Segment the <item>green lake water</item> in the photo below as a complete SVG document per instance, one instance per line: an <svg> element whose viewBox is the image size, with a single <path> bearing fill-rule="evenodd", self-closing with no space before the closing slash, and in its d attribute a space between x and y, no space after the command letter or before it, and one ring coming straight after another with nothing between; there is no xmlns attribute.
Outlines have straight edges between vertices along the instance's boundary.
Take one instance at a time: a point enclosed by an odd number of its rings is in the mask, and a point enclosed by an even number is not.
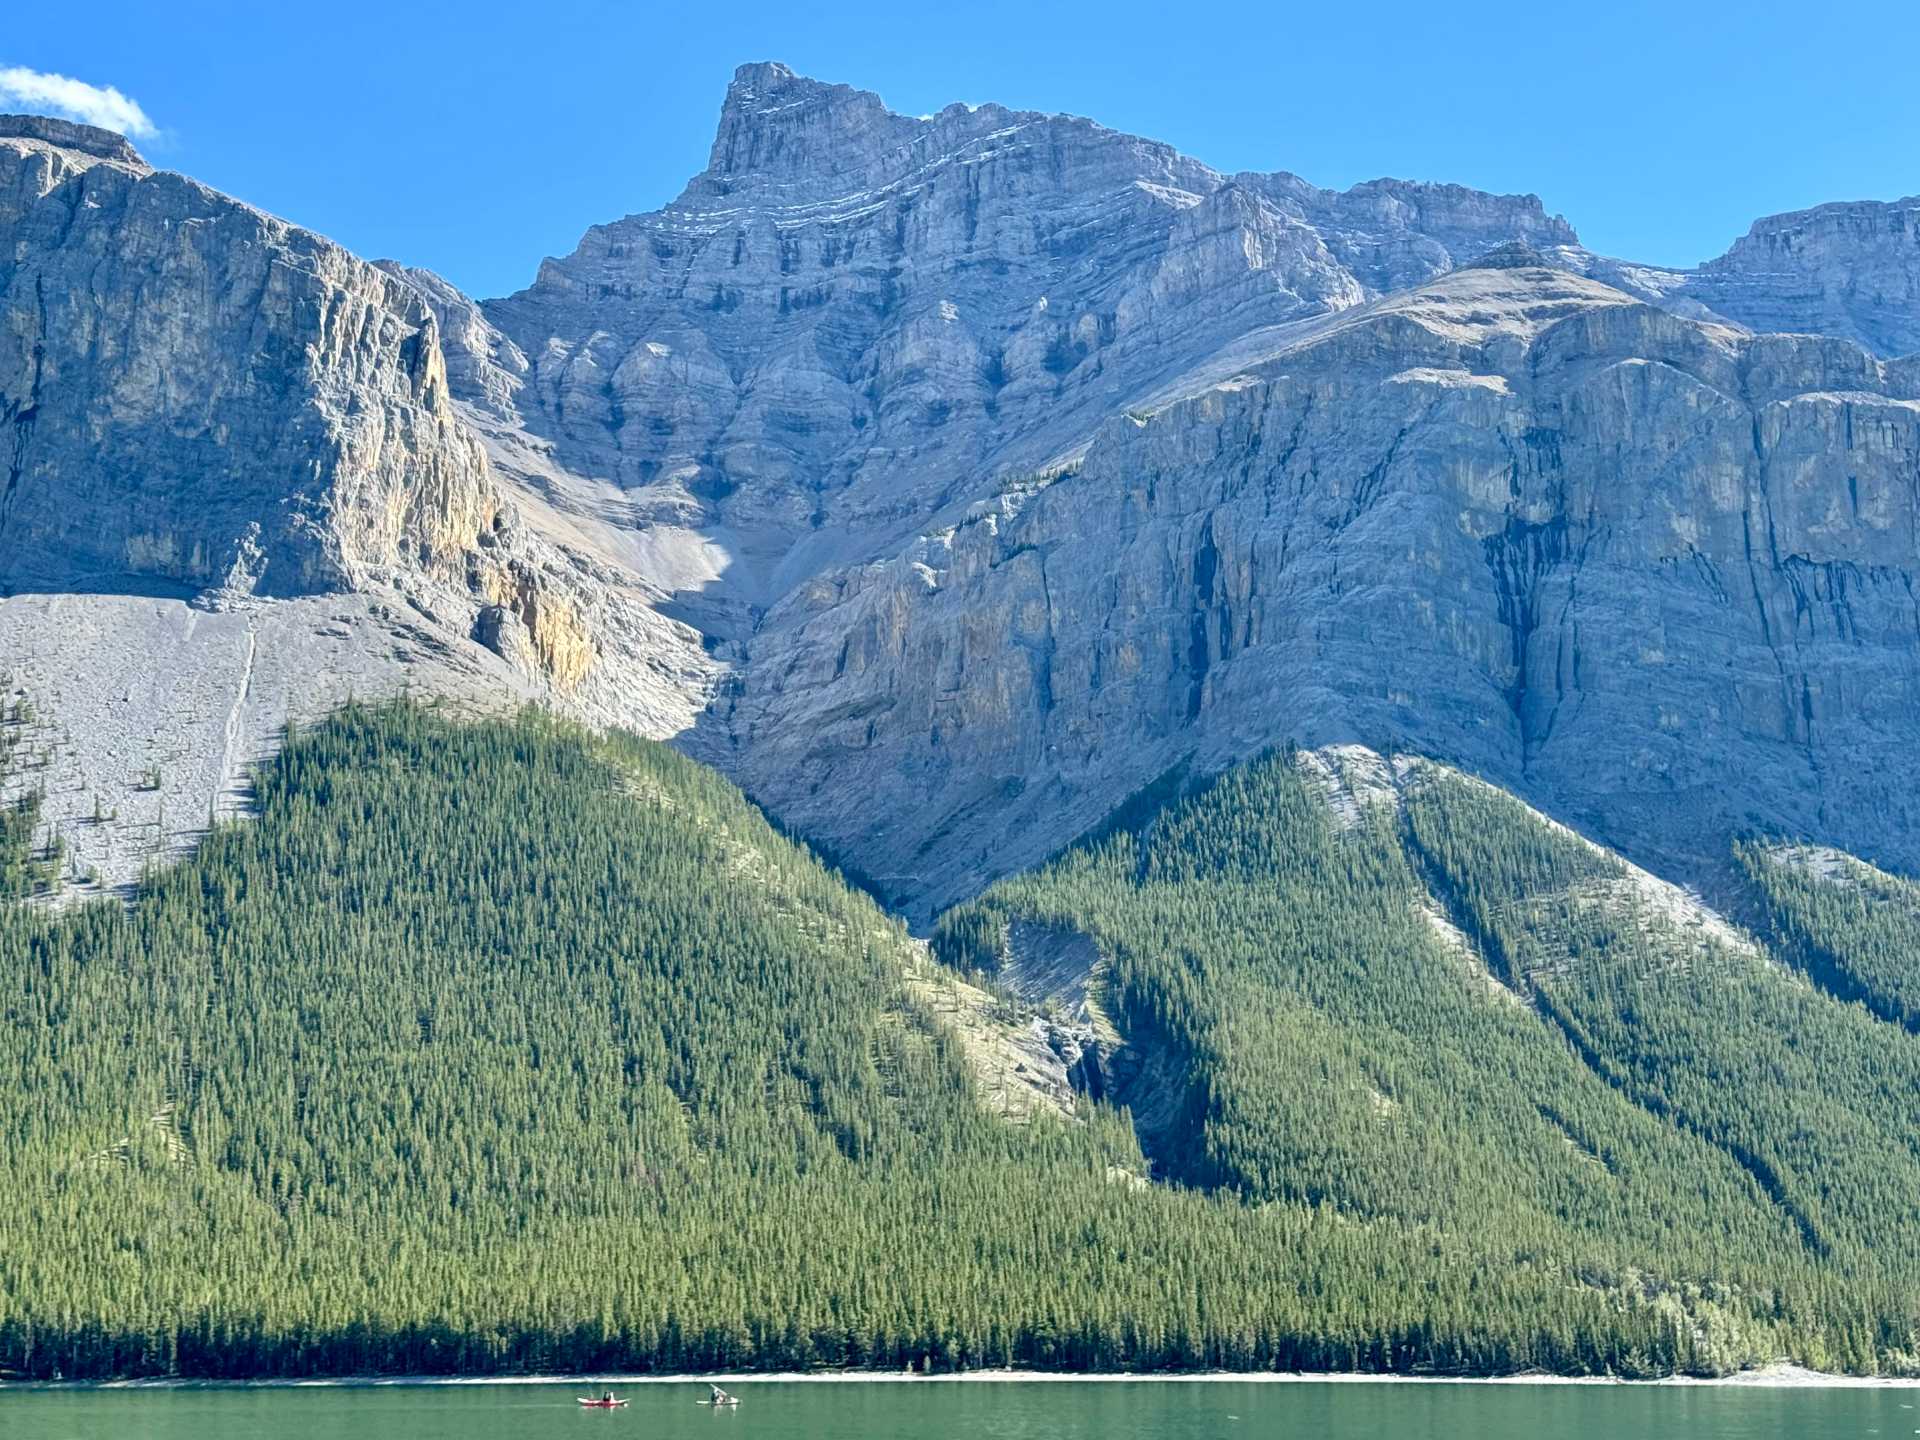
<svg viewBox="0 0 1920 1440"><path fill-rule="evenodd" d="M633 1404L613 1412L582 1411L573 1401L586 1387L547 1385L131 1390L0 1390L0 1436L8 1440L252 1440L346 1440L350 1437L412 1437L416 1440L533 1440L583 1436L765 1440L972 1440L1191 1440L1215 1436L1309 1437L1313 1440L1640 1440L1645 1437L1835 1440L1840 1437L1920 1435L1920 1391L1904 1389L1792 1389L1203 1382L740 1383L732 1387L744 1402L736 1411L716 1411L695 1403L704 1390L692 1384L617 1387Z"/></svg>

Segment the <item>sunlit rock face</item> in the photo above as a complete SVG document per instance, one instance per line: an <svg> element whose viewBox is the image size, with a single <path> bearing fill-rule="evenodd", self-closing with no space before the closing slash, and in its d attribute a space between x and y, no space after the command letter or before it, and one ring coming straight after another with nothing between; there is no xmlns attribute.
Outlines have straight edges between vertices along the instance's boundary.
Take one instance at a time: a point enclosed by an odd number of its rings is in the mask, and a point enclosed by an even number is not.
<svg viewBox="0 0 1920 1440"><path fill-rule="evenodd" d="M1849 848L1920 865L1909 774L1920 685L1915 578L1920 399L1915 373L1839 340L1750 335L1673 316L1594 281L1510 258L1299 327L1237 370L1105 423L1070 474L986 502L888 560L817 578L768 613L725 717L739 772L765 801L904 901L939 904L990 874L1038 860L1158 775L1203 772L1273 744L1365 740L1447 757L1534 798L1670 873L1700 878L1724 857L1726 836L1751 827L1832 836Z"/></svg>
<svg viewBox="0 0 1920 1440"><path fill-rule="evenodd" d="M1762 222L1723 259L1684 273L1594 257L1535 199L1384 180L1333 193L1286 174L1225 176L1169 149L1074 118L956 106L922 119L890 114L876 97L762 64L735 76L706 171L667 209L598 227L519 295L483 306L493 395L512 388L515 421L570 473L597 479L662 569L692 576L676 603L718 640L734 676L685 740L893 898L921 913L1050 852L1160 775L1202 772L1287 738L1394 745L1455 758L1550 803L1670 871L1711 871L1731 831L1760 824L1827 833L1884 853L1912 843L1899 772L1912 707L1914 368L1885 359L1916 347L1911 205L1837 206Z"/></svg>
<svg viewBox="0 0 1920 1440"><path fill-rule="evenodd" d="M551 534L547 508L494 474L483 437L452 396L438 318L422 277L366 263L330 242L177 174L153 170L121 136L40 116L0 116L0 690L26 715L47 819L65 837L76 895L132 879L150 858L195 842L210 820L245 807L247 766L274 744L286 721L309 719L346 700L409 690L497 707L535 698L591 718L666 735L685 728L703 700L712 670L695 633L652 609L662 596L564 524ZM466 334L458 336L463 383L477 373Z"/></svg>
<svg viewBox="0 0 1920 1440"><path fill-rule="evenodd" d="M682 600L724 644L734 676L686 741L899 902L922 912L1056 848L1156 776L1202 772L1281 740L1368 742L1446 755L1559 808L1669 870L1710 870L1732 831L1756 825L1829 833L1882 854L1913 843L1899 774L1913 702L1914 367L1893 362L1914 324L1911 206L1836 206L1761 223L1722 260L1681 273L1595 257L1534 199L1385 181L1329 193L1286 174L1223 176L1171 150L1072 118L958 106L919 120L889 113L875 96L756 65L735 77L708 167L669 208L597 228L522 294L483 307L499 350L525 359L516 415L572 471L605 479L640 532L695 535L724 554Z"/></svg>
<svg viewBox="0 0 1920 1440"><path fill-rule="evenodd" d="M923 118L891 114L876 96L760 63L735 74L705 170L666 208L596 227L516 296L477 302L425 270L355 256L141 159L119 136L35 118L0 121L0 592L0 655L42 692L62 689L44 654L69 647L60 706L77 806L102 762L138 772L116 714L160 674L207 676L168 753L215 752L168 813L218 809L284 718L402 686L491 703L530 699L679 740L917 917L1061 846L1144 787L1167 788L1286 739L1436 756L1481 772L1673 877L1711 879L1731 833L1761 828L1916 868L1907 768L1916 737L1915 506L1920 377L1914 202L1834 205L1762 221L1721 259L1687 272L1594 255L1536 199L1388 179L1330 192L1287 173L1225 175L1169 148L1074 117L957 105Z"/></svg>
<svg viewBox="0 0 1920 1440"><path fill-rule="evenodd" d="M1895 201L1838 203L1760 220L1724 256L1701 267L1688 282L1687 293L1714 310L1757 331L1824 334L1848 338L1886 358L1920 353L1920 195Z"/></svg>
<svg viewBox="0 0 1920 1440"><path fill-rule="evenodd" d="M1007 476L1047 467L1103 420L1235 339L1268 325L1354 306L1384 289L1424 280L1511 237L1570 243L1573 233L1534 199L1385 181L1337 195L1285 175L1227 177L1158 143L1116 133L1081 118L956 105L922 119L891 114L876 96L765 64L742 67L728 91L708 166L668 208L593 228L572 255L544 263L532 287L484 311L530 366L518 408L565 466L617 485L637 521L724 530L734 559L727 585L763 605L823 566L909 536L944 507L976 498Z"/></svg>
<svg viewBox="0 0 1920 1440"><path fill-rule="evenodd" d="M151 171L119 136L30 117L0 122L0 295L0 411L12 433L0 502L0 584L15 588L89 575L129 574L200 590L289 595L357 585L402 565L445 567L493 518L481 447L454 419L431 314L410 289L328 242L174 174Z"/></svg>

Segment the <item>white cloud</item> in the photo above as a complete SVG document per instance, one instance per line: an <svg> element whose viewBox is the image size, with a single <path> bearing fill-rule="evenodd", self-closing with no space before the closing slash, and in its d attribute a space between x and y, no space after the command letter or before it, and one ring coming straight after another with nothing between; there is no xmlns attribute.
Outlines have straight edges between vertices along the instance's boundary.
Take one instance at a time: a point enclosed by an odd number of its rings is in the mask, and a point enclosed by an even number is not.
<svg viewBox="0 0 1920 1440"><path fill-rule="evenodd" d="M135 138L153 138L159 131L139 104L113 86L98 86L57 74L39 72L22 66L0 66L0 109L18 107L44 113L50 112L78 121L111 129Z"/></svg>

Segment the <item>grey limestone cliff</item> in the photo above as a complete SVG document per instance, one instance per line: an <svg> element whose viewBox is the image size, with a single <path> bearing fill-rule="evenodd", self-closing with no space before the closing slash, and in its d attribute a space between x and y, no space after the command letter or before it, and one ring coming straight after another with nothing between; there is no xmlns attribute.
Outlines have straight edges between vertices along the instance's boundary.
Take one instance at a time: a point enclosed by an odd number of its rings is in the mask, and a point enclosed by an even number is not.
<svg viewBox="0 0 1920 1440"><path fill-rule="evenodd" d="M919 120L889 113L875 96L761 65L742 68L728 93L708 169L667 209L597 228L518 296L488 304L476 352L508 360L517 424L571 474L604 481L684 614L720 639L733 676L685 742L918 915L1043 856L1158 776L1208 770L1287 738L1421 750L1466 764L1582 822L1648 862L1708 881L1731 832L1769 825L1919 861L1899 779L1912 743L1914 367L1896 362L1914 321L1910 206L1839 206L1762 223L1724 259L1685 273L1595 258L1535 199L1386 180L1329 192L1288 174L1225 176L1166 148L1068 117L958 106Z"/></svg>
<svg viewBox="0 0 1920 1440"><path fill-rule="evenodd" d="M1890 201L1837 202L1760 219L1721 256L1690 270L1676 270L1593 255L1576 245L1554 246L1554 260L1679 314L1723 321L1754 332L1816 334L1849 339L1885 359L1920 353L1920 196Z"/></svg>
<svg viewBox="0 0 1920 1440"><path fill-rule="evenodd" d="M131 149L64 126L12 116L0 129L0 285L0 416L11 444L0 491L0 585L12 590L119 582L176 586L184 593L295 595L354 586L405 565L446 572L494 517L480 446L454 421L432 314L412 291L333 245L175 174L150 170Z"/></svg>
<svg viewBox="0 0 1920 1440"><path fill-rule="evenodd" d="M245 765L270 745L283 720L316 714L348 697L411 688L492 705L540 698L595 719L666 734L686 726L710 670L694 633L654 612L659 595L564 531L548 534L537 496L515 500L451 396L438 316L420 284L177 174L151 169L121 137L54 119L0 117L0 655L5 685L41 717L31 745L51 820L65 830L75 878L128 879L147 855L183 842L244 801Z"/></svg>
<svg viewBox="0 0 1920 1440"><path fill-rule="evenodd" d="M821 568L907 537L945 506L975 499L1004 477L1048 467L1097 423L1238 337L1265 326L1358 304L1385 289L1420 281L1512 237L1567 244L1573 233L1534 199L1386 182L1335 195L1286 175L1226 177L1168 147L1067 116L957 105L920 119L890 113L876 96L765 64L741 67L727 94L707 169L666 209L593 228L571 256L545 262L531 288L483 309L527 366L518 411L564 467L616 487L631 524L701 533L729 556L704 598L762 606Z"/></svg>
<svg viewBox="0 0 1920 1440"><path fill-rule="evenodd" d="M1760 220L1725 255L1699 268L1686 287L1689 296L1755 330L1827 334L1852 339L1883 357L1920 353L1920 195L1895 201L1838 203Z"/></svg>
<svg viewBox="0 0 1920 1440"><path fill-rule="evenodd" d="M1411 749L1467 765L1669 873L1708 881L1730 835L1751 827L1815 835L1911 869L1920 865L1920 830L1907 793L1920 691L1915 478L1920 472L1920 375L1841 340L1761 336L1679 318L1595 282L1509 257L1275 336L1267 353L1102 426L1077 465L1047 483L994 498L886 560L816 578L769 612L719 727L750 790L905 903L935 906L974 889L980 876L1037 861L1156 776L1201 773L1288 739Z"/></svg>
<svg viewBox="0 0 1920 1440"><path fill-rule="evenodd" d="M284 716L402 684L489 704L526 698L679 739L918 917L1060 847L1144 786L1164 789L1286 739L1433 756L1483 774L1672 877L1712 882L1730 834L1758 827L1920 868L1906 782L1918 741L1920 392L1914 202L1836 205L1761 222L1723 258L1687 272L1595 256L1536 198L1389 179L1328 191L1286 172L1234 174L1077 117L969 105L903 117L868 93L755 63L734 76L706 168L665 208L597 226L517 295L479 303L422 269L376 264L143 161L118 136L38 119L0 121L0 479L0 651L9 683L46 698L60 806L77 815L101 754L125 770L157 762L128 710L155 704L152 675L204 675L159 745L193 780L173 810L232 806L242 766Z"/></svg>

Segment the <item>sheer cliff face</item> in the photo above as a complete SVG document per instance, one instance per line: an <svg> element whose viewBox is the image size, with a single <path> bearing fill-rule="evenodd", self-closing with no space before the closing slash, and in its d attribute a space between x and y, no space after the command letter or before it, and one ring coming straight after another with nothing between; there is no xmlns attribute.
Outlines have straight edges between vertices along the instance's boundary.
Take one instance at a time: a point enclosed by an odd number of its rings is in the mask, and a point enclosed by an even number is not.
<svg viewBox="0 0 1920 1440"><path fill-rule="evenodd" d="M1423 280L1508 238L1567 243L1572 233L1533 199L1387 182L1338 196L1285 175L1225 177L1169 148L1070 117L957 105L920 120L889 113L875 96L761 64L741 68L727 95L708 169L668 208L592 229L572 256L546 262L532 288L484 308L530 365L519 410L571 469L616 483L638 522L726 530L734 562L722 583L763 604L823 563L911 533L945 504L977 498L1001 476L1052 464L1099 422L1242 334L1268 324L1353 306L1384 288Z"/></svg>
<svg viewBox="0 0 1920 1440"><path fill-rule="evenodd" d="M736 76L706 172L668 209L597 229L523 294L484 307L522 420L577 472L610 478L643 533L696 533L724 555L684 604L715 617L733 595L751 614L716 622L735 675L686 744L731 769L769 806L919 914L1047 853L1166 771L1203 771L1289 737L1417 749L1472 765L1672 870L1699 873L1740 827L1817 833L1919 864L1896 776L1913 741L1915 372L1874 358L1903 351L1916 318L1910 207L1839 206L1762 223L1723 260L1686 274L1597 259L1533 199L1387 181L1329 193L1287 174L1222 176L1169 150L1074 119L959 107L919 120L889 114L874 96L756 65Z"/></svg>
<svg viewBox="0 0 1920 1440"><path fill-rule="evenodd" d="M359 261L325 241L145 163L118 137L46 120L0 120L0 653L71 739L47 785L55 806L91 807L93 777L147 766L123 718L144 683L207 675L164 753L209 757L167 814L217 811L282 718L401 685L491 700L531 695L592 718L679 738L918 917L1060 847L1145 785L1205 771L1288 739L1427 754L1476 769L1673 876L1701 876L1737 829L1769 828L1920 869L1905 781L1920 734L1915 514L1920 440L1920 322L1913 204L1836 206L1762 222L1723 259L1685 273L1592 256L1535 198L1389 180L1328 192L1287 173L1223 175L1166 147L1076 119L978 106L903 118L871 95L757 64L736 74L706 170L666 209L597 227L517 296L478 304L426 271Z"/></svg>
<svg viewBox="0 0 1920 1440"><path fill-rule="evenodd" d="M1283 336L1233 376L1105 424L1075 471L988 502L893 560L816 579L768 615L725 721L743 778L770 806L910 906L939 905L995 873L1036 861L1157 775L1206 770L1289 738L1314 745L1359 739L1447 756L1540 801L1673 874L1708 872L1731 832L1756 825L1830 837L1850 848L1920 867L1920 825L1907 792L1920 694L1915 590L1920 376L1839 340L1761 336L1680 319L1595 282L1522 262L1468 270Z"/></svg>
<svg viewBox="0 0 1920 1440"><path fill-rule="evenodd" d="M39 117L0 117L0 668L11 700L30 700L49 818L66 836L73 873L127 881L153 853L193 842L208 819L245 802L245 771L289 718L307 719L347 699L408 688L496 705L530 698L659 735L685 728L703 698L711 668L694 633L653 611L661 595L548 514L534 494L513 498L492 471L483 441L451 398L433 288L424 277L383 268L176 174L152 171L118 135ZM464 382L480 373L470 335L454 337ZM452 295L446 313L480 324L470 303Z"/></svg>
<svg viewBox="0 0 1920 1440"><path fill-rule="evenodd" d="M152 172L118 136L29 117L0 120L0 416L9 441L0 491L0 588L71 587L77 578L178 586L184 592L289 595L357 587L406 566L450 576L495 512L480 445L455 422L431 313L411 289L329 243L173 174Z"/></svg>
<svg viewBox="0 0 1920 1440"><path fill-rule="evenodd" d="M1688 293L1715 310L1755 330L1828 334L1849 338L1885 357L1920 353L1920 195L1888 203L1864 202L1834 204L1761 220L1722 257L1703 266L1689 282Z"/></svg>

